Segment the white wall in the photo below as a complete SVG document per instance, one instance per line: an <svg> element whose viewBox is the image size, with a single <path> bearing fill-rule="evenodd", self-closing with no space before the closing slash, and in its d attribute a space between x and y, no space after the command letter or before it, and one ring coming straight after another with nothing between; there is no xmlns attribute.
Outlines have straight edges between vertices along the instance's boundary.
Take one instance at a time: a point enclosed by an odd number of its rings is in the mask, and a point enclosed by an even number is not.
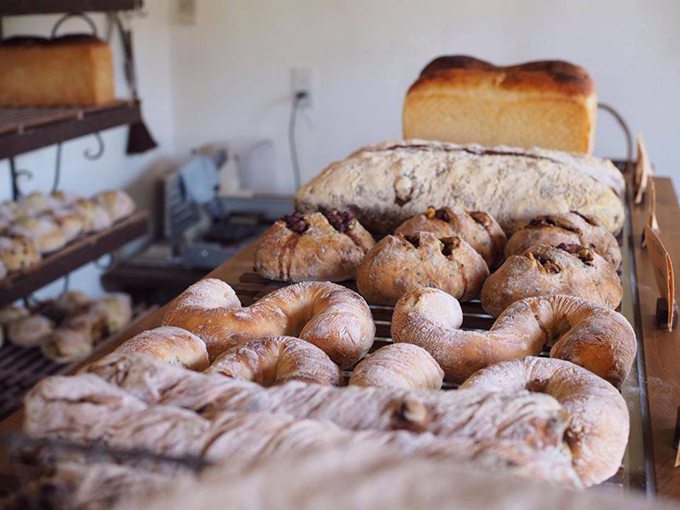
<svg viewBox="0 0 680 510"><path fill-rule="evenodd" d="M278 172L274 181L278 190L293 190L286 131L291 100L290 67L310 64L317 72L318 103L310 113L311 127L301 119L298 132L303 181L313 176L330 161L343 157L362 144L400 135L400 114L404 93L424 64L440 54L469 54L501 64L540 59L565 59L583 65L593 76L600 99L620 109L634 130L642 130L659 173L672 174L679 183L678 140L680 121L680 0L576 0L547 2L543 0L422 0L410 3L393 0L229 0L198 0L200 22L194 26L171 27L175 138L181 151L205 141L246 135L273 136L278 150ZM596 155L624 156L625 144L617 126L603 114L599 118Z"/></svg>
<svg viewBox="0 0 680 510"><path fill-rule="evenodd" d="M142 155L126 156L127 127L116 128L102 133L105 144L105 155L97 161L89 161L82 156L85 149L95 150L98 142L92 137L86 137L63 144L61 187L87 196L105 188L127 188L141 207L148 206L152 196L150 178L141 178L145 170L161 166L163 162L174 155L173 104L171 90L170 59L169 3L165 0L145 0L148 15L144 17L133 16L134 45L139 79L140 95L143 101L143 115L160 147ZM30 170L35 175L32 181L20 181L25 192L36 190L50 191L53 180L56 149L51 147L16 157L18 168ZM5 35L48 35L58 16L5 17L3 24ZM71 286L95 294L100 292L99 271L91 264L72 274ZM116 78L116 92L118 97L130 97L122 73L120 43L117 37L112 40ZM0 160L0 200L11 197L8 162ZM59 33L64 33L89 30L84 22L76 19L65 22ZM104 15L93 15L101 36L106 35ZM52 294L62 287L58 281L41 294Z"/></svg>

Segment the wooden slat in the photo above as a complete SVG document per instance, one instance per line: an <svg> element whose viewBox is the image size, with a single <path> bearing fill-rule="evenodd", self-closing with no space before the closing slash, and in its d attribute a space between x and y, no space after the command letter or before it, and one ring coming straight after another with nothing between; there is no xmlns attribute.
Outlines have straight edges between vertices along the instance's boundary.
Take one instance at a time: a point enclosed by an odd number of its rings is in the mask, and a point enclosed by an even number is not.
<svg viewBox="0 0 680 510"><path fill-rule="evenodd" d="M672 332L657 328L655 321L656 300L659 296L650 259L646 250L641 247L641 236L648 217L648 195L640 206L634 206L632 185L628 187L628 200L632 235L631 239L637 282L638 333L642 344L646 389L651 436L651 451L657 494L680 499L680 468L673 468L678 445L674 443L678 407L680 403L680 329L676 328ZM680 258L680 209L671 179L666 177L654 177L657 205L656 210L660 229L659 234L673 261L676 272Z"/></svg>
<svg viewBox="0 0 680 510"><path fill-rule="evenodd" d="M112 11L133 10L142 6L143 0L3 0L0 3L0 16L46 14L76 12L103 12Z"/></svg>
<svg viewBox="0 0 680 510"><path fill-rule="evenodd" d="M28 269L20 273L12 274L0 281L0 307L10 304L15 301L80 267L116 249L148 232L148 212L140 211L125 219L121 220L105 231L80 237L61 250L44 258L39 265Z"/></svg>

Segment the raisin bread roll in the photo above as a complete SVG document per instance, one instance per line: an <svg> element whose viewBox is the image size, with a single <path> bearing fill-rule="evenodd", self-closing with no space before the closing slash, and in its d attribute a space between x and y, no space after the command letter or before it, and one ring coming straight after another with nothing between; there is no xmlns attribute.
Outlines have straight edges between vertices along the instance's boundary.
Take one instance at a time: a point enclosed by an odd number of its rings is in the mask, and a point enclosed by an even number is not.
<svg viewBox="0 0 680 510"><path fill-rule="evenodd" d="M0 236L0 259L4 264L9 273L24 270L39 264L41 259L41 255L37 248L35 243L30 237L12 234L7 236Z"/></svg>
<svg viewBox="0 0 680 510"><path fill-rule="evenodd" d="M434 358L424 349L412 344L400 343L387 345L368 355L354 368L349 380L349 385L416 390L437 390L441 388L443 382L444 372Z"/></svg>
<svg viewBox="0 0 680 510"><path fill-rule="evenodd" d="M595 219L572 210L568 213L540 216L534 219L513 234L506 245L505 256L520 255L533 246L538 244L557 246L563 243L570 244L577 244L591 249L604 258L616 269L620 266L622 258L621 251L615 237Z"/></svg>
<svg viewBox="0 0 680 510"><path fill-rule="evenodd" d="M514 302L527 297L537 296L568 295L581 297L595 303L604 305L614 309L621 303L622 289L620 279L612 266L593 250L574 244L561 244L556 247L541 245L533 246L522 254L509 257L500 268L487 279L481 291L481 304L485 311L496 317Z"/></svg>
<svg viewBox="0 0 680 510"><path fill-rule="evenodd" d="M382 304L395 304L399 298L409 291L422 286L438 288L463 301L468 301L478 296L484 282L489 275L489 270L483 258L466 242L459 237L438 239L431 232L420 232L414 234L390 236L383 238L366 256L357 270L357 286L361 295L371 303Z"/></svg>
<svg viewBox="0 0 680 510"><path fill-rule="evenodd" d="M474 248L484 259L488 266L492 268L499 262L503 255L503 251L507 240L504 233L496 221L489 215L481 211L466 211L460 208L445 207L438 209L430 206L425 213L419 214L401 224L394 232L394 234L412 234L423 231L433 233L437 238L460 237Z"/></svg>
<svg viewBox="0 0 680 510"><path fill-rule="evenodd" d="M331 211L325 214L315 213L304 215L297 213L287 216L278 221L263 234L258 243L255 259L255 268L263 277L274 280L297 282L304 281L341 281L354 278L357 268L364 256L375 244L372 237L350 213L346 212Z"/></svg>

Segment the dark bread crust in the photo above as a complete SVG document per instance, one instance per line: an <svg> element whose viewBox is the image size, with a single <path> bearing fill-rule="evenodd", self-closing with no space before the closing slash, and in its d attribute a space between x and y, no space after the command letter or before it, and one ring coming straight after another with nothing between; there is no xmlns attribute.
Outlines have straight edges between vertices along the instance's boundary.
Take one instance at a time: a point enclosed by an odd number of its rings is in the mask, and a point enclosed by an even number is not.
<svg viewBox="0 0 680 510"><path fill-rule="evenodd" d="M555 60L536 61L508 66L497 66L488 62L464 55L438 57L429 63L422 71L417 81L410 87L409 92L416 90L426 83L440 82L449 84L454 83L463 86L472 86L491 79L497 87L511 90L536 90L567 95L590 95L594 93L594 85L588 73L581 67L565 61Z"/></svg>

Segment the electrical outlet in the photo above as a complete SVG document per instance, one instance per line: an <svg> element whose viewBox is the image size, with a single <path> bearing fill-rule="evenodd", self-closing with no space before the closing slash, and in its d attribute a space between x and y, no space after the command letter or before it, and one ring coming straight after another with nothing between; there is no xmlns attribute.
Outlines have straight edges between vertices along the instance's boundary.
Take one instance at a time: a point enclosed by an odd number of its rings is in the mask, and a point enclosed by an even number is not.
<svg viewBox="0 0 680 510"><path fill-rule="evenodd" d="M195 25L197 22L197 0L175 0L175 17L178 24L185 25Z"/></svg>
<svg viewBox="0 0 680 510"><path fill-rule="evenodd" d="M291 82L293 95L303 91L307 94L305 98L300 100L299 105L302 108L313 108L316 99L315 82L315 78L313 70L311 67L294 67L291 71Z"/></svg>

